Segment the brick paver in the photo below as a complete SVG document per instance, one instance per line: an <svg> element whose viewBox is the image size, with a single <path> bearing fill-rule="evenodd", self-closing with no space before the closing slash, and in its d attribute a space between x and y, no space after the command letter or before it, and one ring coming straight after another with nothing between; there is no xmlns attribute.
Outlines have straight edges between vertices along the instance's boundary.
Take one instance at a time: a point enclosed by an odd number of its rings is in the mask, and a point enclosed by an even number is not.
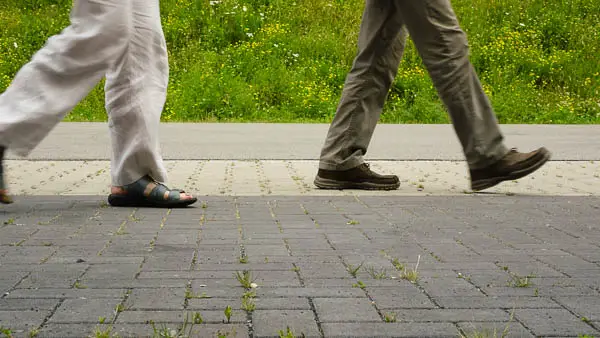
<svg viewBox="0 0 600 338"><path fill-rule="evenodd" d="M181 329L187 319L186 331L193 337L216 337L220 334L241 337L276 337L289 326L296 336L319 337L369 337L436 336L451 337L508 329L511 337L600 335L600 281L599 227L596 218L600 198L587 196L507 196L493 195L451 196L203 196L195 207L178 210L109 208L100 196L22 196L17 204L2 207L0 230L0 326L11 329L17 338L37 331L39 337L84 337L96 330L110 329L121 336L152 336L153 328ZM407 280L410 270L417 270L416 280ZM230 317L224 311L230 306Z"/></svg>
<svg viewBox="0 0 600 338"><path fill-rule="evenodd" d="M369 196L377 195L390 196L463 196L470 193L468 171L464 161L387 161L379 160L370 162L374 170L384 173L397 174L401 180L401 189L386 192L368 191L325 191L316 189L313 182L318 166L317 160L193 160L187 161L171 160L165 162L169 175L169 185L202 195L213 196ZM104 160L92 161L47 161L7 160L7 179L14 193L20 195L104 195L109 192L110 178L110 163ZM552 161L535 173L518 181L504 183L487 191L493 193L527 195L600 196L600 163L596 161ZM301 215L293 214L286 217L302 219Z"/></svg>

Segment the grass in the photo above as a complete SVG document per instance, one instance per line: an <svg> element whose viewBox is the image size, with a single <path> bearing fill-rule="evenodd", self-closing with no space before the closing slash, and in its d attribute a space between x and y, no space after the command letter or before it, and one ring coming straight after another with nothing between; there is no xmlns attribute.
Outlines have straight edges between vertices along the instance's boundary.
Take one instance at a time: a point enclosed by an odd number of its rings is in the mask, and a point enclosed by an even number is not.
<svg viewBox="0 0 600 338"><path fill-rule="evenodd" d="M508 286L514 287L517 288L526 288L531 286L532 285L531 278L533 278L536 276L532 275L524 276L520 276L515 274L511 274L511 280L508 281Z"/></svg>
<svg viewBox="0 0 600 338"><path fill-rule="evenodd" d="M282 338L295 338L304 337L306 336L302 333L301 332L300 336L297 336L290 327L287 327L286 330L279 330L279 337Z"/></svg>
<svg viewBox="0 0 600 338"><path fill-rule="evenodd" d="M205 323L200 313L195 312L193 313L188 313L182 324L176 329L171 328L164 324L157 326L154 321L150 320L147 322L151 327L153 332L150 337L155 338L187 338L196 337L196 333L193 331L194 325L199 325ZM121 338L121 336L113 332L113 328L112 325L107 325L106 327L96 326L92 333L89 337L96 338ZM223 336L227 338L227 335Z"/></svg>
<svg viewBox="0 0 600 338"><path fill-rule="evenodd" d="M205 0L161 0L163 27L168 44L171 76L163 121L252 122L330 122L335 112L345 77L355 56L357 37L364 0L333 1L327 0L288 1L282 0L223 0L216 2ZM600 63L596 61L600 50L600 7L595 0L549 1L539 0L454 0L453 5L462 27L468 34L472 62L502 123L600 123ZM67 25L72 0L3 0L0 4L0 56L0 93L6 88L15 74L45 42L51 35L58 33ZM435 91L413 44L409 39L404 57L381 117L382 123L448 123L449 119ZM66 117L66 121L106 121L102 82Z"/></svg>
<svg viewBox="0 0 600 338"><path fill-rule="evenodd" d="M366 288L366 284L365 283L361 281L357 281L357 283L354 283L352 286L356 288L359 288L364 290Z"/></svg>
<svg viewBox="0 0 600 338"><path fill-rule="evenodd" d="M416 283L419 277L418 270L419 265L421 256L419 255L414 269L409 269L402 266L402 268L400 271L400 278L403 279L407 280L414 284L415 283Z"/></svg>
<svg viewBox="0 0 600 338"><path fill-rule="evenodd" d="M249 313L253 312L255 310L256 306L255 302L256 294L255 292L251 291L246 291L242 296L241 309Z"/></svg>
<svg viewBox="0 0 600 338"><path fill-rule="evenodd" d="M388 278L387 269L384 268L378 269L373 266L369 266L368 268L367 266L367 271L372 278L375 279L386 279Z"/></svg>
<svg viewBox="0 0 600 338"><path fill-rule="evenodd" d="M509 320L506 324L503 330L500 332L495 326L493 330L487 329L473 330L466 335L461 334L459 338L502 338L509 337L510 329L510 325L514 320L515 308L513 308L510 314Z"/></svg>
<svg viewBox="0 0 600 338"><path fill-rule="evenodd" d="M12 330L8 328L4 327L0 325L0 337L11 338L13 337L12 332Z"/></svg>
<svg viewBox="0 0 600 338"><path fill-rule="evenodd" d="M224 314L226 318L226 323L230 323L231 321L232 310L231 306L228 305L225 309L224 312Z"/></svg>
<svg viewBox="0 0 600 338"><path fill-rule="evenodd" d="M359 271L362 267L364 263L364 262L357 266L351 265L353 264L348 264L347 266L347 270L352 276L356 278Z"/></svg>
<svg viewBox="0 0 600 338"><path fill-rule="evenodd" d="M242 287L248 290L249 290L256 287L254 280L250 271L246 270L245 270L241 272L237 271L235 274L235 276L238 281Z"/></svg>
<svg viewBox="0 0 600 338"><path fill-rule="evenodd" d="M384 316L384 321L388 323L392 323L397 321L397 317L396 313L392 313L394 312L390 313L385 313Z"/></svg>

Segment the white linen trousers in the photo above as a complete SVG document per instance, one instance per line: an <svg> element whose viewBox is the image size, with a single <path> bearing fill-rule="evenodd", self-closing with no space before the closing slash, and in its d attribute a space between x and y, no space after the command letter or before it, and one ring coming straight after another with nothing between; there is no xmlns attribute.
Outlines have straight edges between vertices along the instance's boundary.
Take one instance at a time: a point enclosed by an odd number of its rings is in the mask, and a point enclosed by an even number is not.
<svg viewBox="0 0 600 338"><path fill-rule="evenodd" d="M158 134L161 114L165 103L169 72L167 49L160 19L159 0L75 0L71 12L70 25L59 34L50 38L42 49L37 52L28 63L19 70L8 89L0 97L0 144L21 156L27 156L70 111L105 77L105 101L112 147L111 164L111 180L113 185L120 186L134 182L146 174L160 182L166 182L166 171L160 154Z"/></svg>

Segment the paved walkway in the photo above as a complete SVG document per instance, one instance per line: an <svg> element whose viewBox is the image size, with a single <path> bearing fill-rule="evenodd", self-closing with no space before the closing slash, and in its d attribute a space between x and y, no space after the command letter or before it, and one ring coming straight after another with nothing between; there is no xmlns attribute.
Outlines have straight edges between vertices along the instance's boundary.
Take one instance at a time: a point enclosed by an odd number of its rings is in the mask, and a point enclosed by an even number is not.
<svg viewBox="0 0 600 338"><path fill-rule="evenodd" d="M371 157L375 169L400 174L404 182L400 190L392 192L322 192L311 187L317 159L277 155L287 138L276 139L279 129L269 125L247 125L264 140L271 139L275 152L247 138L243 147L255 151L232 156L243 148L228 148L220 137L206 142L209 154L223 153L215 159L190 158L194 150L183 147L183 136L195 139L194 128L209 130L211 125L190 125L167 138L182 149L177 157L165 149L172 184L197 193L201 200L194 207L180 210L122 209L106 207L109 162L93 149L70 148L72 144L85 145L90 134L78 128L101 128L103 125L64 125L43 144L44 156L33 154L33 160L10 160L8 176L13 191L19 193L16 204L2 207L0 218L0 327L10 328L15 337L85 337L97 330L111 330L123 337L159 337L152 328L184 329L193 337L280 337L288 325L296 337L467 337L493 337L508 328L508 337L576 337L583 334L600 336L600 228L597 221L600 172L591 136L594 126L557 128L545 136L534 126L511 126L516 144L527 149L543 143L559 155L541 171L527 179L507 183L487 194L469 194L464 162L430 148L431 159ZM422 129L411 136L422 149L427 149L426 136L449 126L381 126L393 130ZM213 125L215 129L236 129L239 125ZM319 151L305 146L298 153L307 154ZM389 144L401 143L399 136L390 136ZM525 131L540 136L538 140L527 139ZM61 134L70 138L69 144L60 144ZM312 135L315 144L324 135ZM440 142L440 149L451 146ZM570 147L579 149L575 156Z"/></svg>

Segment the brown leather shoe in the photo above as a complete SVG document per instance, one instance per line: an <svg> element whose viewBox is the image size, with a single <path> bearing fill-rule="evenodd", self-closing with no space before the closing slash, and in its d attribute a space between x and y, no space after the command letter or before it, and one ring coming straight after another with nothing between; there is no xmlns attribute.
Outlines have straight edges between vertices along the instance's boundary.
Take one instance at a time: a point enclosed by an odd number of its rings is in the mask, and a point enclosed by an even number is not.
<svg viewBox="0 0 600 338"><path fill-rule="evenodd" d="M545 164L550 159L551 153L543 147L529 153L520 153L514 148L500 160L493 164L485 168L470 171L471 181L471 186L473 191L479 191L490 188L504 181L511 180L515 180L531 174Z"/></svg>
<svg viewBox="0 0 600 338"><path fill-rule="evenodd" d="M395 175L381 175L370 170L369 164L364 163L356 167L348 170L340 171L319 169L316 177L314 183L318 188L339 190L348 189L377 190L391 190L398 189L400 185L400 179Z"/></svg>

